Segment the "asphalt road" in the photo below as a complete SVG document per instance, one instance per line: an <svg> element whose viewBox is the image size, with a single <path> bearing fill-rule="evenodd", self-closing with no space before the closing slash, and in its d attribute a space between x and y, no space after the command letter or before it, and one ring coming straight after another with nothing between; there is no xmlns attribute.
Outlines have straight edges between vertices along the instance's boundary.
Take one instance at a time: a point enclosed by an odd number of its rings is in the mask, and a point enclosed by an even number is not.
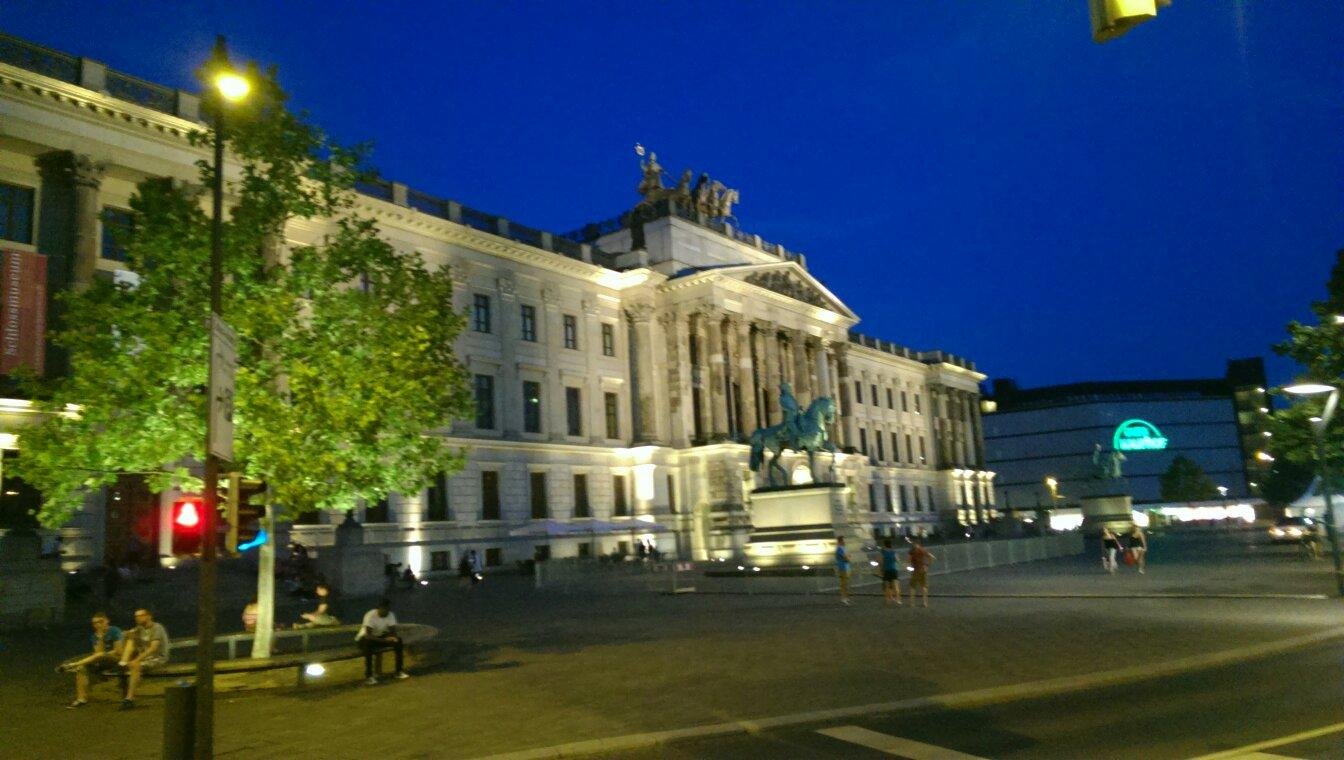
<svg viewBox="0 0 1344 760"><path fill-rule="evenodd" d="M1243 757L1344 758L1344 645L1330 645L1170 678L964 711L934 710L871 717L743 735L692 740L608 757L684 759L811 758L891 758L967 760L974 758L1053 758L1073 760L1097 758L1193 758L1335 726L1339 730L1269 748ZM858 741L888 747L885 751L862 746Z"/></svg>

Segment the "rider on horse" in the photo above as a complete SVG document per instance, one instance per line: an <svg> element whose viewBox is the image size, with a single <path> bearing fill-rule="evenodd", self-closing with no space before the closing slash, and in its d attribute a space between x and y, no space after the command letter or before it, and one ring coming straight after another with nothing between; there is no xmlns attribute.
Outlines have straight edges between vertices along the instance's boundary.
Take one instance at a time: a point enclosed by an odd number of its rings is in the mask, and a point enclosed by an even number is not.
<svg viewBox="0 0 1344 760"><path fill-rule="evenodd" d="M790 384L786 381L780 381L780 404L783 415L783 424L792 439L796 440L802 434L797 421L802 413L791 389Z"/></svg>

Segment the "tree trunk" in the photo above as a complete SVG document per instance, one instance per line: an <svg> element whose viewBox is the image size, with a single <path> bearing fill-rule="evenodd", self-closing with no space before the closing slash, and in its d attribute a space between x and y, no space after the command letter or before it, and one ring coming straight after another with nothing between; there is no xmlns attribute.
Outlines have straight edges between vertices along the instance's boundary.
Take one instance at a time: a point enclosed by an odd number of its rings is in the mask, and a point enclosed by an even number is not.
<svg viewBox="0 0 1344 760"><path fill-rule="evenodd" d="M259 548L257 590L258 615L251 656L254 659L270 657L274 633L276 535L275 530L274 505L267 505L265 512L260 521L260 528L265 531L266 540Z"/></svg>

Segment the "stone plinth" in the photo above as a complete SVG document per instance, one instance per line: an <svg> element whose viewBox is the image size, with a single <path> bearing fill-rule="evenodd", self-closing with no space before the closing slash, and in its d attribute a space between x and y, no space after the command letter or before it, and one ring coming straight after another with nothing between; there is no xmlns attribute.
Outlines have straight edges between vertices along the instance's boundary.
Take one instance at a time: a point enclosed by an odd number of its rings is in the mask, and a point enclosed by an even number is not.
<svg viewBox="0 0 1344 760"><path fill-rule="evenodd" d="M1132 497L1127 494L1111 494L1082 497L1081 502L1081 509L1083 517L1083 532L1090 535L1099 533L1102 527L1108 527L1115 531L1128 531L1132 523Z"/></svg>
<svg viewBox="0 0 1344 760"><path fill-rule="evenodd" d="M348 513L346 520L336 528L334 546L321 549L315 564L340 595L350 597L371 596L383 593L387 589L384 571L386 559L381 549L364 545L364 529Z"/></svg>
<svg viewBox="0 0 1344 760"><path fill-rule="evenodd" d="M834 550L838 524L843 526L843 486L839 484L815 484L813 485L756 490L751 496L751 533L746 549L748 560L759 565L784 564L817 564L825 561Z"/></svg>
<svg viewBox="0 0 1344 760"><path fill-rule="evenodd" d="M60 622L63 616L65 595L64 578L58 559L41 559L41 539L35 532L15 530L0 536L0 629L9 629L52 625Z"/></svg>

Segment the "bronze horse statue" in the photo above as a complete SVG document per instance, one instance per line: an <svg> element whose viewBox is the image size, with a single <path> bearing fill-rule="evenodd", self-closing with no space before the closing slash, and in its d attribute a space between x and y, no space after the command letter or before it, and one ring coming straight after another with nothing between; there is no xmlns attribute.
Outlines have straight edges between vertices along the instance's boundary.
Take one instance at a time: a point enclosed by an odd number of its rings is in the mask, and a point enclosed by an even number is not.
<svg viewBox="0 0 1344 760"><path fill-rule="evenodd" d="M750 449L750 466L753 472L758 471L765 457L765 452L771 452L766 475L768 485L788 485L788 474L777 461L784 448L807 453L810 471L815 473L814 459L817 451L827 450L834 456L836 449L825 428L836 420L836 404L831 397L821 397L813 400L806 410L797 416L791 423L787 422L759 429L752 433L749 439ZM775 477L777 471L782 482L777 483Z"/></svg>

